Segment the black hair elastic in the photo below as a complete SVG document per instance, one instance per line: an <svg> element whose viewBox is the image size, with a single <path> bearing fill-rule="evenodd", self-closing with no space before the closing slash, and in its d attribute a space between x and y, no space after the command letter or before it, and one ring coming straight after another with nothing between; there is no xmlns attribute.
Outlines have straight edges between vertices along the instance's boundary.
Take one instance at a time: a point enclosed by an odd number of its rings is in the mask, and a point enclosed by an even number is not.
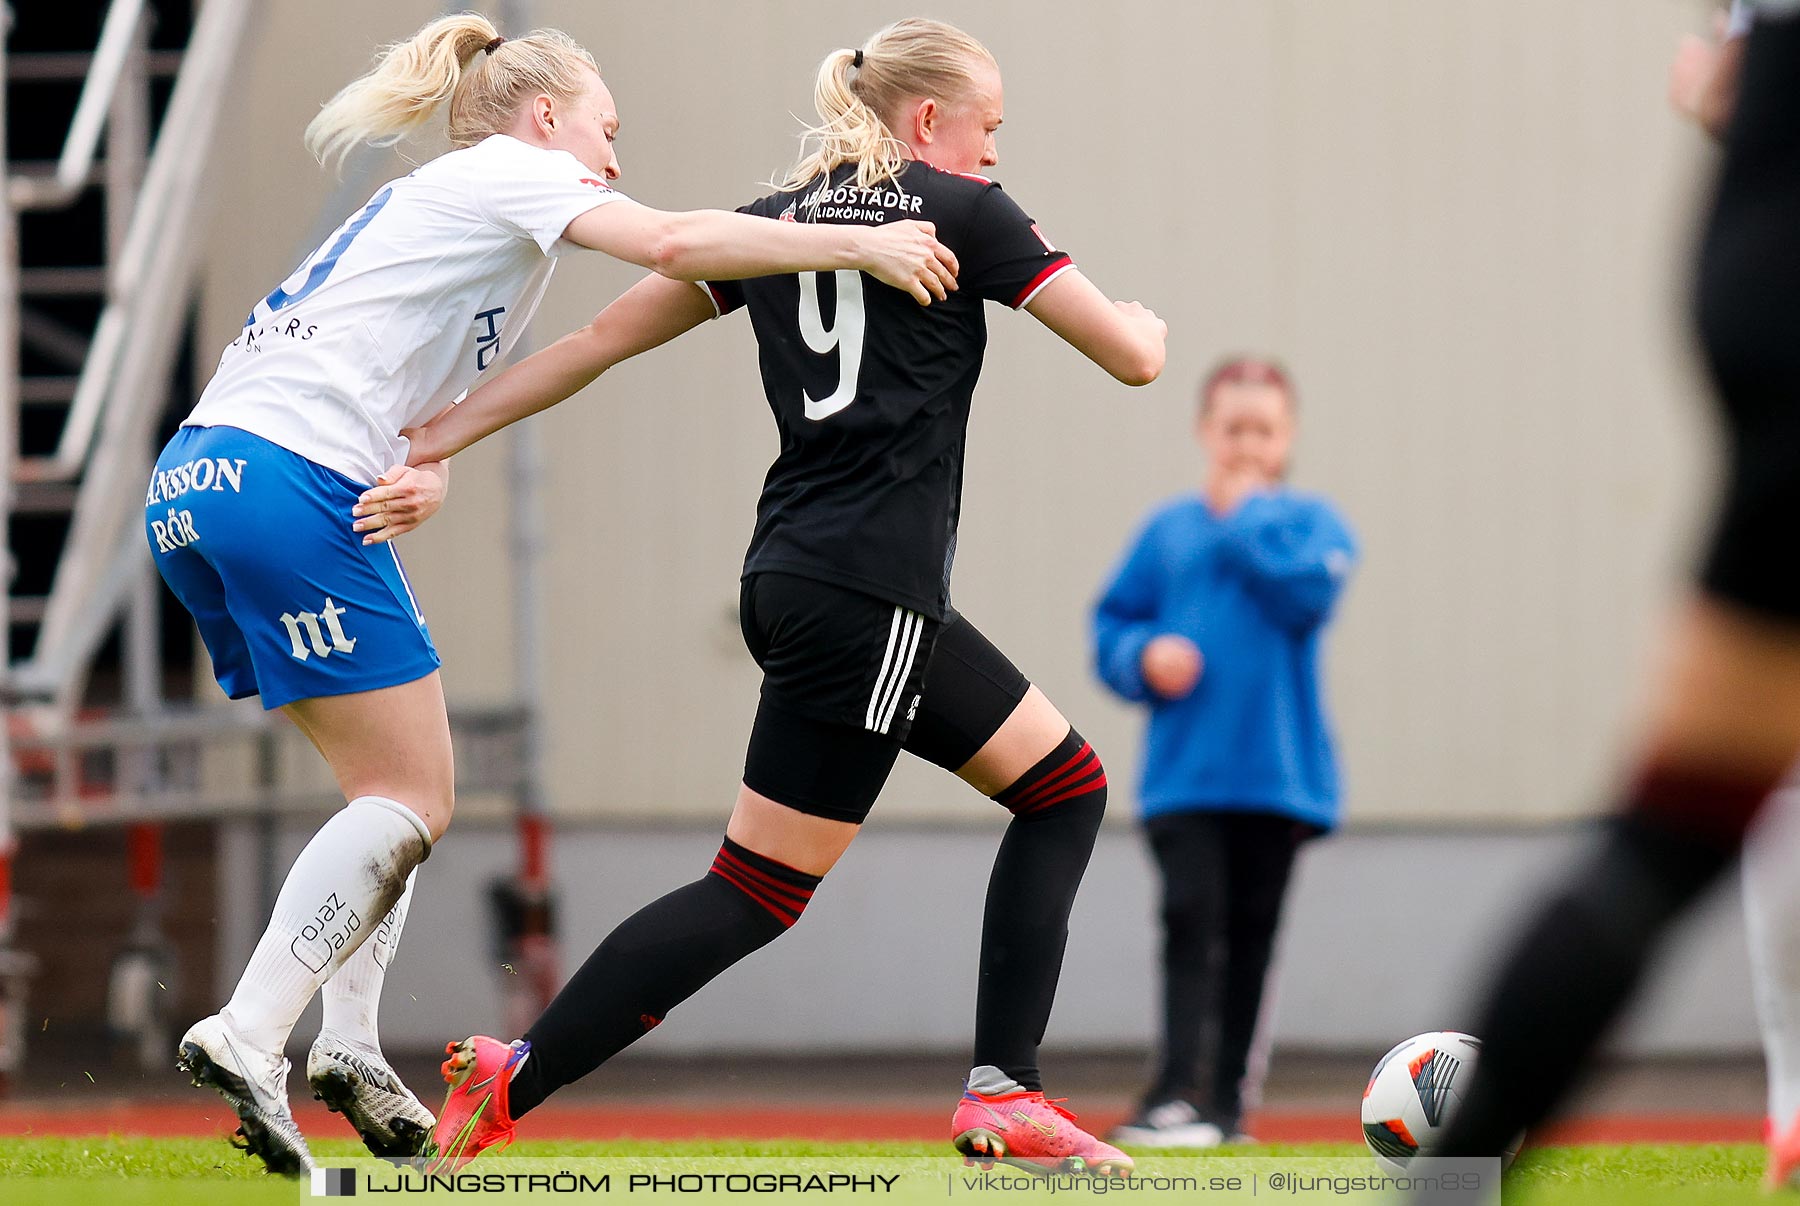
<svg viewBox="0 0 1800 1206"><path fill-rule="evenodd" d="M864 54L863 50L859 48L854 53L852 67L858 69L862 68L864 64Z"/></svg>
<svg viewBox="0 0 1800 1206"><path fill-rule="evenodd" d="M497 36L484 45L484 53L491 56L499 46L507 40L504 36Z"/></svg>

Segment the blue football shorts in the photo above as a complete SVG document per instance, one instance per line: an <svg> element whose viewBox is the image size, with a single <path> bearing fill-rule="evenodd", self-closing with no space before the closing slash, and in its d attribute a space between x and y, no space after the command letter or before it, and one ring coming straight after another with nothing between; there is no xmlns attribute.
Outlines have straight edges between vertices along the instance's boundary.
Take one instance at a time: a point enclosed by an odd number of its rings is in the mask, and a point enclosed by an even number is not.
<svg viewBox="0 0 1800 1206"><path fill-rule="evenodd" d="M233 700L259 694L268 710L302 699L366 691L413 681L433 672L441 663L392 542L364 546L350 511L366 486L246 431L225 425L180 428L159 457L147 492L146 533L159 572L198 624L220 685Z"/></svg>

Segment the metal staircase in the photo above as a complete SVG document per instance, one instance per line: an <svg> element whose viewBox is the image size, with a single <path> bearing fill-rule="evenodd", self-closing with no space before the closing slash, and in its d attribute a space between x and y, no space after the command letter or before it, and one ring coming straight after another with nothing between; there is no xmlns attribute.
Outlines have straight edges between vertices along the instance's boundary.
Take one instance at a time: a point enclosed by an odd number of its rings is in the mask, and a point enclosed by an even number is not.
<svg viewBox="0 0 1800 1206"><path fill-rule="evenodd" d="M35 211L79 206L103 223L100 265L54 264L54 251L24 247L30 274L18 273L18 330L26 351L10 428L20 440L10 478L8 516L66 516L66 539L9 540L9 548L31 551L48 564L16 564L7 620L14 654L8 684L14 697L48 702L69 710L95 649L148 572L147 557L124 538L134 522L138 488L147 471L147 441L167 402L171 371L179 354L196 265L200 191L230 78L251 17L247 0L206 3L181 51L150 58L146 30L157 8L148 0L110 0L93 54L17 55L15 60L45 76L84 69L81 96L54 172L26 163L10 170L7 204L28 222ZM49 317L38 303L49 292L101 307L87 330ZM150 153L151 73L158 68L174 82ZM96 171L95 152L104 127L107 157ZM101 204L79 204L97 187ZM79 373L68 362L80 350Z"/></svg>
<svg viewBox="0 0 1800 1206"><path fill-rule="evenodd" d="M156 582L131 521L148 467L150 432L165 410L191 298L201 188L218 119L250 20L249 0L210 0L196 18L188 0L72 0L62 5L0 6L6 42L0 57L0 128L7 142L0 200L0 494L8 526L6 590L0 597L8 654L1 679L7 722L0 734L0 1077L15 1071L23 1052L23 1000L33 961L16 947L10 876L17 827L56 818L67 824L86 791L94 733L76 722L89 671L101 642L123 622L124 699L112 718L151 723L162 713ZM142 905L130 950L114 963L113 1014L149 1034L152 1009L142 987L160 968L156 875L159 826L147 818L134 824L132 885ZM143 796L152 790L162 758L149 741L108 741L104 789Z"/></svg>
<svg viewBox="0 0 1800 1206"><path fill-rule="evenodd" d="M21 787L35 787L42 798L66 800L80 794L83 762L77 749L53 745L72 721L95 647L132 602L125 634L132 706L141 714L155 712L161 693L155 643L155 596L142 553L132 560L120 537L135 479L144 476L143 428L161 412L180 331L150 319L149 281L178 321L186 312L194 259L190 214L232 62L245 34L246 5L215 1L197 24L184 0L114 0L4 10L6 43L0 63L0 113L7 136L5 186L0 192L0 497L7 519L7 588L0 603L9 643L3 686L8 710L0 743L0 1077L15 1071L22 1056L24 996L33 960L15 947L10 875ZM141 902L134 964L153 978L161 962L154 877L133 870ZM153 756L143 748L120 752L117 776L143 791L152 779ZM153 853L161 830L147 823L132 830L133 852ZM129 1014L147 1015L149 998L141 992ZM154 109L164 110L152 155ZM154 103L173 81L166 105ZM133 861L154 870L154 858Z"/></svg>

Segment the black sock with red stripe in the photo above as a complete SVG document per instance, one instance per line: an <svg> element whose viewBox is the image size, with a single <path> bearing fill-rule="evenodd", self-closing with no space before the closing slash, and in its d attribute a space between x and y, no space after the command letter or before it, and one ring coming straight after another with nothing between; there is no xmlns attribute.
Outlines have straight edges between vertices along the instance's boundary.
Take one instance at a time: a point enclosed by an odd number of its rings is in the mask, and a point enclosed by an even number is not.
<svg viewBox="0 0 1800 1206"><path fill-rule="evenodd" d="M710 874L724 879L754 901L785 930L797 922L823 877L808 874L750 850L726 836L710 870Z"/></svg>
<svg viewBox="0 0 1800 1206"><path fill-rule="evenodd" d="M509 1088L511 1113L515 1120L564 1085L581 1078L659 1024L669 1011L745 956L776 939L796 922L821 880L751 851L726 837L708 874L644 907L615 928L561 990L524 1037L532 1043L530 1056L518 1070Z"/></svg>
<svg viewBox="0 0 1800 1206"><path fill-rule="evenodd" d="M1067 940L1069 916L1097 836L1105 808L1107 780L1101 762L1090 746L1072 729L1059 746L994 799L1014 814L997 854L989 885L983 924L973 1066L994 1066L1028 1090L1042 1089L1037 1057L1055 994Z"/></svg>

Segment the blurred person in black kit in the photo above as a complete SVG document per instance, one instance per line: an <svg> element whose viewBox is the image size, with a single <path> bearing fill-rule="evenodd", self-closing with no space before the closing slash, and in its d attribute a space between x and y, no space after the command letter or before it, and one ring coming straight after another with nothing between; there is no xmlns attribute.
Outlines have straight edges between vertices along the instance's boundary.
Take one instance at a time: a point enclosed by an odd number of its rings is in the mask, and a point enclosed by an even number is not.
<svg viewBox="0 0 1800 1206"><path fill-rule="evenodd" d="M1720 401L1728 439L1725 484L1697 585L1675 619L1637 759L1613 819L1583 858L1542 901L1499 965L1474 1032L1485 1041L1481 1066L1434 1155L1495 1155L1561 1104L1676 918L1735 864L1750 825L1800 753L1800 574L1792 554L1792 535L1800 510L1800 231L1800 0L1766 0L1746 6L1756 19L1743 43L1735 105L1709 109L1725 132L1723 167L1701 243L1695 301L1698 330Z"/></svg>

